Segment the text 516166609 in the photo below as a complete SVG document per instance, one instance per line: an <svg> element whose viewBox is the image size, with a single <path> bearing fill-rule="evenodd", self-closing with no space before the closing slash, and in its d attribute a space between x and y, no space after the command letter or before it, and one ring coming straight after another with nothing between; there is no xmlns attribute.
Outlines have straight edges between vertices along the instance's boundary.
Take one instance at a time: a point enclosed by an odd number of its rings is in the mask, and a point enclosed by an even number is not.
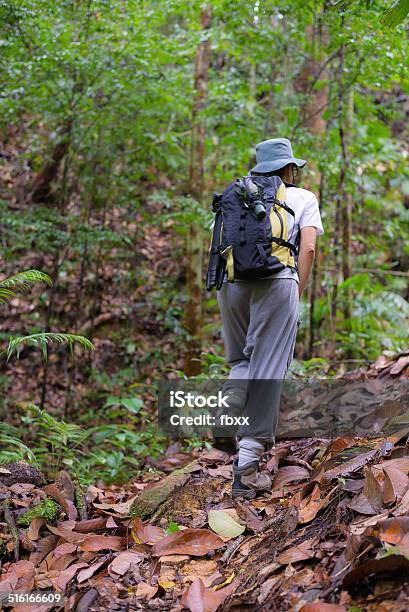
<svg viewBox="0 0 409 612"><path fill-rule="evenodd" d="M0 603L7 606L14 606L18 605L33 606L45 605L49 604L58 605L64 604L65 598L63 594L53 591L33 591L29 592L18 591L0 594Z"/></svg>

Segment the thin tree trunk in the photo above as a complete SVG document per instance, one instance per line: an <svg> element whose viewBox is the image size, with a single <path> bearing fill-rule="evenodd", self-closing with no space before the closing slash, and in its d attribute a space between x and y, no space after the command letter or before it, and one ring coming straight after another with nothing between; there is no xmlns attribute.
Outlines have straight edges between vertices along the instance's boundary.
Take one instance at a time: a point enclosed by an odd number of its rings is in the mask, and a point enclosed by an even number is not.
<svg viewBox="0 0 409 612"><path fill-rule="evenodd" d="M316 302L319 292L320 287L319 276L320 278L321 260L322 254L317 243L315 258L313 264L311 290L310 299L309 322L309 329L308 338L309 342L308 349L307 358L310 359L314 356L314 347L316 339L316 332L314 320L315 320L315 310ZM321 211L325 197L325 168L323 168L320 175L319 199Z"/></svg>
<svg viewBox="0 0 409 612"><path fill-rule="evenodd" d="M342 262L343 278L345 282L351 275L352 245L352 197L350 191L344 183L342 209ZM340 124L340 133L342 149L342 162L345 167L345 178L348 179L349 169L350 164L348 147L351 141L353 105L353 92L352 88L347 93L347 107L344 111L342 120L346 128L344 128ZM352 295L351 288L347 287L345 295L344 312L344 325L348 330L350 327L350 321L352 314Z"/></svg>
<svg viewBox="0 0 409 612"><path fill-rule="evenodd" d="M72 123L72 120L68 120L68 122L59 130L61 138L59 142L54 147L49 158L44 164L42 168L33 181L28 198L35 203L52 201L52 183L57 177L61 163L67 152L70 144Z"/></svg>
<svg viewBox="0 0 409 612"><path fill-rule="evenodd" d="M328 43L328 32L324 23L325 5L322 12L315 15L314 24L307 27L307 56L302 64L300 72L294 84L295 91L303 95L304 100L299 118L293 131L297 131L300 126L307 129L316 136L316 140L325 142L326 138L327 122L324 116L324 112L328 105L329 99L329 73L328 68L329 60L327 51ZM314 319L316 298L319 291L319 261L317 252L312 271L312 281L309 285L306 292L306 299L310 306L308 326L303 344L303 356L310 359L313 355L313 349L315 340ZM324 184L324 178L320 172L316 174L318 179L316 188L319 184L319 202L323 200ZM319 80L325 84L318 88L314 87Z"/></svg>
<svg viewBox="0 0 409 612"><path fill-rule="evenodd" d="M314 134L320 136L324 133L326 125L326 121L324 117L324 112L328 106L329 96L329 92L328 83L329 79L328 70L328 59L326 56L326 52L328 41L328 31L323 27L322 19L318 19L316 23L307 27L307 39L309 42L309 56L305 58L298 76L294 83L294 87L295 91L303 95L305 100L301 108L300 118L297 122L293 131L296 131L301 125L306 128ZM317 88L315 86L317 82L325 82L324 86Z"/></svg>
<svg viewBox="0 0 409 612"><path fill-rule="evenodd" d="M191 156L189 178L189 191L193 198L201 205L203 204L204 186L204 151L206 123L202 114L207 102L208 80L210 57L210 43L206 33L210 29L211 19L211 7L205 3L202 8L201 19L202 39L198 46L195 61L195 70L194 93L192 115L192 129ZM184 365L184 371L186 375L197 375L201 369L200 361L202 338L202 275L203 241L200 221L193 221L189 229L187 244L187 263L186 278L188 298L185 321L185 325L188 336Z"/></svg>
<svg viewBox="0 0 409 612"><path fill-rule="evenodd" d="M347 184L349 173L349 155L348 146L351 140L353 97L353 90L349 89L346 93L344 79L345 46L343 44L340 50L338 89L338 130L340 139L341 151L341 163L338 187L338 191L337 206L339 214L339 224L336 226L341 234L340 246L342 247L340 259L343 281L347 280L351 275L352 207L352 201L350 191ZM352 296L350 288L346 288L343 304L344 326L345 330L349 328L352 308ZM344 22L344 18L342 18L342 27Z"/></svg>

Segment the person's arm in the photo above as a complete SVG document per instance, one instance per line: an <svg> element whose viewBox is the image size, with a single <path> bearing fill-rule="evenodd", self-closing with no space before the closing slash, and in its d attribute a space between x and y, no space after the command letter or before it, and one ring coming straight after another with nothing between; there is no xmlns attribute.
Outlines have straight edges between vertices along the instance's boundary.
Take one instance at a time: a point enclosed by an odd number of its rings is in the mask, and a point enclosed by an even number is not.
<svg viewBox="0 0 409 612"><path fill-rule="evenodd" d="M316 227L308 226L301 229L301 234L299 251L298 262L299 284L299 295L301 295L308 281L314 259L315 254L316 238L317 232Z"/></svg>

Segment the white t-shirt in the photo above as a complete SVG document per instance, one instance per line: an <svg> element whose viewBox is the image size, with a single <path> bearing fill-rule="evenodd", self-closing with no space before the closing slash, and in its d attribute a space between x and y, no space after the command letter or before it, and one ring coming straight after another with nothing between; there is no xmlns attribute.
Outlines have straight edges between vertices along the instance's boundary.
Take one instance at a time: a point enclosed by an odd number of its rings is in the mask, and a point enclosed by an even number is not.
<svg viewBox="0 0 409 612"><path fill-rule="evenodd" d="M295 218L290 214L288 214L288 241L294 244L297 236L298 231L305 227L311 226L316 228L317 236L322 235L324 232L322 224L318 201L314 193L303 188L287 186L286 191L286 203L295 212ZM293 279L299 282L298 272L291 268L285 268L285 269L268 277L264 277L258 280L263 280L273 278L286 278ZM240 278L235 280L240 283Z"/></svg>
<svg viewBox="0 0 409 612"><path fill-rule="evenodd" d="M324 232L322 224L318 201L314 193L305 189L297 187L286 187L286 203L295 212L295 218L290 214L288 214L288 241L294 244L298 231L305 227L311 226L316 228L317 236L322 235ZM294 279L298 282L298 273L291 268L287 268L273 275L273 278L290 278Z"/></svg>

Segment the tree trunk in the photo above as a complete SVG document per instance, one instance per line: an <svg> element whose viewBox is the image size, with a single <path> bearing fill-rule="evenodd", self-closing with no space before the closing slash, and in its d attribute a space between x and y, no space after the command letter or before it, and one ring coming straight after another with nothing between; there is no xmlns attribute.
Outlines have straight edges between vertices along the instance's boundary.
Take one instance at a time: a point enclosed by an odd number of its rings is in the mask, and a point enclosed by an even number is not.
<svg viewBox="0 0 409 612"><path fill-rule="evenodd" d="M351 276L352 208L352 202L350 190L348 188L349 164L349 152L348 148L351 140L353 101L353 92L352 88L345 92L344 77L345 48L343 44L340 51L338 90L338 130L340 139L341 151L341 164L338 187L338 202L341 226L339 228L341 235L341 262L343 282ZM352 308L352 296L350 288L345 289L345 295L343 303L344 326L345 330L349 328Z"/></svg>
<svg viewBox="0 0 409 612"><path fill-rule="evenodd" d="M342 260L343 278L345 282L351 275L352 247L352 196L346 184L343 193L342 220ZM341 140L342 146L342 162L345 166L345 171L346 179L348 179L349 169L349 153L348 148L352 138L353 97L353 89L351 88L347 93L347 107L344 111L342 120L345 126L342 130ZM344 308L344 323L346 328L350 329L350 321L352 314L352 293L350 288L346 289Z"/></svg>
<svg viewBox="0 0 409 612"><path fill-rule="evenodd" d="M60 130L61 139L54 147L49 158L45 163L35 178L31 186L30 192L28 196L29 200L36 203L46 203L52 201L52 184L57 176L61 163L66 154L69 146L72 123L70 119Z"/></svg>
<svg viewBox="0 0 409 612"><path fill-rule="evenodd" d="M303 63L300 72L294 84L294 90L304 96L304 101L301 107L300 117L293 131L302 126L306 128L315 135L320 136L325 132L326 122L324 118L324 113L328 105L329 96L328 80L329 82L328 67L328 59L326 55L328 40L328 33L323 24L322 18L319 18L315 24L307 27L307 38L310 48L306 50L308 54ZM320 82L320 87L315 86ZM322 81L326 84L321 85Z"/></svg>
<svg viewBox="0 0 409 612"><path fill-rule="evenodd" d="M320 291L320 283L319 279L320 275L322 256L322 252L317 243L315 258L313 264L310 300L309 320L308 347L307 358L310 359L314 357L314 347L316 339L315 316L315 311L316 301ZM325 197L325 180L326 182L325 168L323 168L320 174L319 200L321 211Z"/></svg>
<svg viewBox="0 0 409 612"><path fill-rule="evenodd" d="M192 129L191 152L189 179L189 191L192 197L201 205L203 204L204 186L204 152L206 123L202 113L207 103L208 78L210 59L210 42L206 34L210 28L211 20L211 7L205 4L202 8L201 19L202 39L198 46L195 61L195 70L194 93L192 115ZM184 364L184 373L189 376L199 374L202 366L200 361L202 338L202 294L203 240L200 220L191 222L187 243L187 263L186 278L188 298L185 321L185 325L188 336Z"/></svg>
<svg viewBox="0 0 409 612"><path fill-rule="evenodd" d="M295 91L303 95L304 101L301 107L300 117L295 126L294 133L300 127L306 128L316 136L316 140L324 142L327 124L324 114L329 102L329 73L328 68L329 58L327 57L328 33L324 23L325 11L325 6L322 13L316 16L315 23L307 27L307 46L306 50L308 54L303 63L299 74L294 84ZM314 326L315 305L319 290L319 261L318 252L313 265L312 280L307 289L306 298L310 306L308 325L303 346L303 358L312 358L316 336ZM316 172L320 204L322 203L324 188L324 178L320 172ZM320 81L320 87L315 86Z"/></svg>

